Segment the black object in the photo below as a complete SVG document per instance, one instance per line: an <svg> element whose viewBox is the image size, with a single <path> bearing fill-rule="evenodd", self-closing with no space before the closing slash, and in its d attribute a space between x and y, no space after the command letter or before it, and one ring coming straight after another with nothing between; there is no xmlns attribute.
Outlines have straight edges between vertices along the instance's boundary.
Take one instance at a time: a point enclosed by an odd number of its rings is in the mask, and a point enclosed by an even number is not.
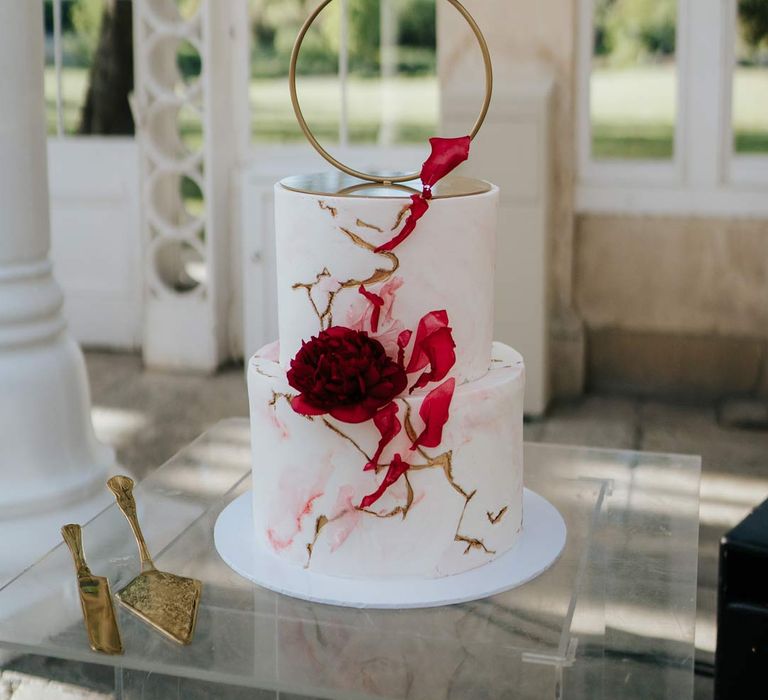
<svg viewBox="0 0 768 700"><path fill-rule="evenodd" d="M715 700L765 700L768 696L768 500L752 512L748 517L723 537L720 547L718 610L718 631L715 667Z"/></svg>

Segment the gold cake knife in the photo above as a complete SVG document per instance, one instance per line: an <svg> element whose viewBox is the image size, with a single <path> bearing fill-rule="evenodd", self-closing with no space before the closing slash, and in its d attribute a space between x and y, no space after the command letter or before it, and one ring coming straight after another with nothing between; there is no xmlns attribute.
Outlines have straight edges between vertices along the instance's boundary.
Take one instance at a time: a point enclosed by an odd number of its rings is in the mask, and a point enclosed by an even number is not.
<svg viewBox="0 0 768 700"><path fill-rule="evenodd" d="M82 543L82 532L79 524L66 524L61 529L62 537L69 548L74 560L77 573L78 589L83 616L91 648L95 651L107 654L123 654L123 648L114 610L109 583L105 577L93 576L86 563Z"/></svg>
<svg viewBox="0 0 768 700"><path fill-rule="evenodd" d="M133 491L134 481L126 476L114 476L106 484L115 496L120 509L130 524L138 546L141 560L141 573L117 593L118 600L132 613L175 642L185 645L191 643L194 632L202 589L202 581L157 570L153 563L138 522Z"/></svg>

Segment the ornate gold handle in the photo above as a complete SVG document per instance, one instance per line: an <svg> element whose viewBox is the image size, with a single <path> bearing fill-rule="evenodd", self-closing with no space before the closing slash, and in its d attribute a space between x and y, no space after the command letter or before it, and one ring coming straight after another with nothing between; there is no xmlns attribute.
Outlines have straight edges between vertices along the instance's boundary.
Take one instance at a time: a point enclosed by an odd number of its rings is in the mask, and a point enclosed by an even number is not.
<svg viewBox="0 0 768 700"><path fill-rule="evenodd" d="M130 525L139 549L142 571L154 570L155 568L138 521L135 500L133 496L134 481L130 478L121 474L108 479L107 486L114 495L118 506Z"/></svg>
<svg viewBox="0 0 768 700"><path fill-rule="evenodd" d="M90 576L92 575L86 562L82 542L82 532L80 524L68 524L61 527L61 532L63 539L70 551L74 561L78 577L83 576Z"/></svg>
<svg viewBox="0 0 768 700"><path fill-rule="evenodd" d="M390 185L417 179L421 173L417 172L404 175L390 176L374 175L353 169L333 157L319 142L311 130L302 112L296 86L296 73L299 53L307 32L322 11L333 0L323 0L306 20L300 30L292 50L289 69L289 86L292 104L298 122L305 136L318 153L333 166L345 173L362 180ZM474 139L484 123L491 101L493 89L493 68L489 49L481 29L469 11L457 0L447 0L461 14L472 30L478 42L482 53L485 71L485 95L480 113L470 133L470 138Z"/></svg>

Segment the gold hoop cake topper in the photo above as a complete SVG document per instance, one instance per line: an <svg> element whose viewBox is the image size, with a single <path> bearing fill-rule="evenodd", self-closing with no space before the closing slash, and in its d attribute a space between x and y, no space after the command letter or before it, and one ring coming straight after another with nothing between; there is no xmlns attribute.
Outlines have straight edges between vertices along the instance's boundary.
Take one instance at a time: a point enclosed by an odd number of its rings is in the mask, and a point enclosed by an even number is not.
<svg viewBox="0 0 768 700"><path fill-rule="evenodd" d="M303 114L298 97L296 82L296 73L298 58L303 41L309 29L320 14L333 0L323 0L305 21L300 30L293 47L290 60L289 83L292 104L298 122L304 134L310 143L321 156L335 167L348 175L369 182L385 184L395 184L414 180L420 177L420 171L404 175L388 176L370 174L353 169L333 157L319 142L311 130ZM490 105L493 89L493 72L490 52L483 33L474 18L459 0L448 0L459 12L469 25L476 37L482 53L485 70L485 96L479 115L469 135L471 141L476 136L483 124ZM384 3L389 0L379 0Z"/></svg>

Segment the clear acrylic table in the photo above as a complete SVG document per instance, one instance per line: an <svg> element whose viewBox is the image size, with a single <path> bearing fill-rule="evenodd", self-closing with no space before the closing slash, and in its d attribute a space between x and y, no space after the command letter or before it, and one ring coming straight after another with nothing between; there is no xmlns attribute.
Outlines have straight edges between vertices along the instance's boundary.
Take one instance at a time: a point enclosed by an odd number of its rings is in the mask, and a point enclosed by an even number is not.
<svg viewBox="0 0 768 700"><path fill-rule="evenodd" d="M426 610L376 611L323 606L280 596L242 579L225 565L213 547L212 531L217 516L230 501L251 486L248 420L232 418L217 425L140 483L135 490L144 531L159 568L203 579L204 590L195 639L189 648L173 645L117 606L126 654L112 657L90 652L82 622L71 557L63 544L0 589L0 645L5 653L40 655L115 666L116 698L126 700L213 698L313 698L419 700L603 699L628 698L683 700L693 697L694 629L695 622L700 462L698 457L527 444L525 455L526 485L554 503L569 526L565 553L548 572L526 585L482 601ZM138 573L137 549L123 516L113 504L86 525L83 534L88 563L95 574L109 576L114 592Z"/></svg>

